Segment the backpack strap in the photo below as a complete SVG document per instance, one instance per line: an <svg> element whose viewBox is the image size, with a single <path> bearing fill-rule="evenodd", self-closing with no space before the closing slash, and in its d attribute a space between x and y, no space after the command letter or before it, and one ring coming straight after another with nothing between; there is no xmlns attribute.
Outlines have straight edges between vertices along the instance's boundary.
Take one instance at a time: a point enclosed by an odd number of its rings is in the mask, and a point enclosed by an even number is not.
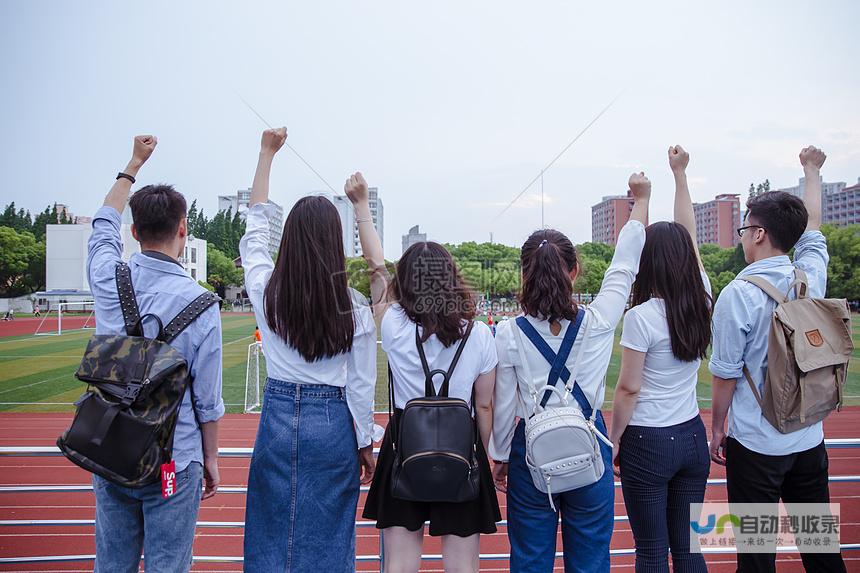
<svg viewBox="0 0 860 573"><path fill-rule="evenodd" d="M803 299L808 297L808 279L806 273L801 269L795 266L795 278L788 290L789 294L794 289L796 289L796 297L799 299Z"/></svg>
<svg viewBox="0 0 860 573"><path fill-rule="evenodd" d="M460 341L454 357L447 371L439 369L431 371L423 348L423 344L420 337L418 324L416 323L415 335L417 348L425 376L425 397L448 397L450 378L459 360L468 339L474 326L474 322L470 321L463 336ZM443 374L443 382L438 393L434 390L433 377L439 374Z"/></svg>
<svg viewBox="0 0 860 573"><path fill-rule="evenodd" d="M762 291L779 304L787 302L788 300L787 296L780 291L771 283L765 279L759 276L751 276L747 277L739 277L739 279L752 284L763 290Z"/></svg>
<svg viewBox="0 0 860 573"><path fill-rule="evenodd" d="M551 366L546 385L555 386L560 377L566 384L571 379L571 373L565 365L583 322L585 315L585 310L580 306L575 320L569 324L558 353L554 353L549 345L525 317L518 317L515 322L520 329ZM570 390L586 417L591 417L594 412L584 393L574 378L572 384L569 384ZM545 407L552 393L548 389L540 402L541 407Z"/></svg>
<svg viewBox="0 0 860 573"><path fill-rule="evenodd" d="M126 333L129 336L143 336L140 313L134 292L129 265L122 261L116 264L115 277L120 305L122 310Z"/></svg>
<svg viewBox="0 0 860 573"><path fill-rule="evenodd" d="M207 291L199 296L185 307L179 314L164 327L163 332L159 339L165 342L170 343L193 322L198 318L210 307L222 300L216 294Z"/></svg>

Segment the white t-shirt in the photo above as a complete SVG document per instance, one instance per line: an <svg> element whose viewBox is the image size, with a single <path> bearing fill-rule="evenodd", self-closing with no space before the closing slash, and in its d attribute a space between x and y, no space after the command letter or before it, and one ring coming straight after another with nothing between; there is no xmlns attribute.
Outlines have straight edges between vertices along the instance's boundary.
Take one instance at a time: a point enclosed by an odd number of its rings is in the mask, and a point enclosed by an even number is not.
<svg viewBox="0 0 860 573"><path fill-rule="evenodd" d="M400 305L394 304L385 312L380 327L383 348L387 354L394 381L395 408L403 408L407 401L425 395L425 378L415 339L416 324L410 320ZM449 383L449 397L462 399L470 404L472 388L477 377L494 369L498 362L496 347L490 328L484 322L476 321ZM422 344L430 369L448 370L459 345L459 340L446 349L434 334ZM443 379L441 375L434 377L435 391L439 391ZM423 329L419 326L419 332L423 335Z"/></svg>
<svg viewBox="0 0 860 573"><path fill-rule="evenodd" d="M246 231L239 245L245 277L245 285L261 335L268 376L278 380L298 384L323 384L345 388L347 404L354 419L358 446L363 447L371 444L374 426L373 409L376 378L376 329L371 310L363 296L350 288L353 307L354 330L352 351L331 357L309 362L269 328L265 313L264 298L266 287L275 267L268 249L269 241L270 220L274 213L274 206L270 203L253 205L247 212Z"/></svg>
<svg viewBox="0 0 860 573"><path fill-rule="evenodd" d="M696 389L701 360L685 362L678 359L673 355L664 299L652 298L646 302L631 309L625 315L620 345L646 354L642 376L641 387L630 424L639 426L666 427L686 422L699 414ZM706 291L711 295L711 287L707 274L701 272Z"/></svg>

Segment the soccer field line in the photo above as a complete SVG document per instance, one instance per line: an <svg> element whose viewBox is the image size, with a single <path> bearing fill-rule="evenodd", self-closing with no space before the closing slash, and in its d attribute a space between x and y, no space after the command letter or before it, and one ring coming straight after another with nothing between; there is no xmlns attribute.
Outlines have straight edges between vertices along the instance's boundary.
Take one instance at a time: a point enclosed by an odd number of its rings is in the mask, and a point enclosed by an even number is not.
<svg viewBox="0 0 860 573"><path fill-rule="evenodd" d="M35 382L21 386L0 391L0 394L4 394L17 391L34 386L64 378L68 377L70 373L64 373L64 374L51 378ZM39 404L42 402L37 402L33 404Z"/></svg>

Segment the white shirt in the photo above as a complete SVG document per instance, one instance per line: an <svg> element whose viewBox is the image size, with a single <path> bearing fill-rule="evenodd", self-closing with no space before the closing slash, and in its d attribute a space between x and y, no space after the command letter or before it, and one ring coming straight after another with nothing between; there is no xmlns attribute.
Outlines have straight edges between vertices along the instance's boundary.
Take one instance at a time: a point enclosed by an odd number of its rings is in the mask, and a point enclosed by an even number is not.
<svg viewBox="0 0 860 573"><path fill-rule="evenodd" d="M406 314L399 304L393 304L384 314L380 328L383 348L386 352L392 373L396 408L403 408L408 400L425 396L425 377L418 352L415 337L416 325ZM472 387L479 376L493 370L498 362L496 348L490 328L484 322L476 321L449 382L449 397L458 398L471 404ZM430 370L448 370L459 345L460 340L445 348L434 333L422 344ZM442 383L442 375L434 376L434 388L438 392ZM423 334L423 329L419 326L419 333Z"/></svg>
<svg viewBox="0 0 860 573"><path fill-rule="evenodd" d="M363 296L352 290L353 312L355 327L352 351L313 362L309 362L270 329L265 315L264 292L275 266L268 250L269 238L269 219L273 205L268 204L255 204L247 212L246 232L240 243L240 253L245 275L245 287L252 305L261 336L268 377L297 384L322 384L345 388L347 404L354 420L358 447L370 445L373 432L373 409L376 378L376 331L372 313Z"/></svg>
<svg viewBox="0 0 860 573"><path fill-rule="evenodd" d="M624 312L639 265L640 256L645 240L645 228L639 221L629 221L621 231L611 265L606 271L600 291L588 308L566 364L593 408L599 409L604 401L605 378L612 352L616 327ZM526 371L530 372L536 387L545 385L551 366L529 340L518 333L515 319L498 324L496 342L499 358L494 397L494 413L493 436L489 448L492 459L507 462L515 427L515 417L526 418L532 414L534 403L530 395ZM562 319L559 335L551 334L549 321L526 317L553 350L558 351L570 322ZM527 369L521 362L518 347L520 339L528 362ZM558 402L558 397L552 393L549 404Z"/></svg>
<svg viewBox="0 0 860 573"><path fill-rule="evenodd" d="M642 374L641 387L630 423L632 425L655 427L666 427L686 422L699 414L696 390L701 359L685 362L676 358L673 353L664 299L652 298L644 303L630 309L624 319L621 346L646 354ZM711 295L711 286L707 273L701 272L706 292Z"/></svg>

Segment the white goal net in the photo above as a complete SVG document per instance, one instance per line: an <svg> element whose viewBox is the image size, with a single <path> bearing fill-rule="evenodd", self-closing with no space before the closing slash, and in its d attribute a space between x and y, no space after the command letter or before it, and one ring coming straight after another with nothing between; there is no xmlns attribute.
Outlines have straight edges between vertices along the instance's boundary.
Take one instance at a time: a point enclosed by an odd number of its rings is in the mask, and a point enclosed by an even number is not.
<svg viewBox="0 0 860 573"><path fill-rule="evenodd" d="M60 335L65 331L95 328L94 300L84 301L51 303L50 309L42 312L42 318L33 334L37 336Z"/></svg>
<svg viewBox="0 0 860 573"><path fill-rule="evenodd" d="M253 342L248 347L248 353L246 375L245 392L244 413L250 413L259 412L261 407L261 363L263 361L262 367L265 368L261 344L257 342ZM265 381L265 373L262 377Z"/></svg>

